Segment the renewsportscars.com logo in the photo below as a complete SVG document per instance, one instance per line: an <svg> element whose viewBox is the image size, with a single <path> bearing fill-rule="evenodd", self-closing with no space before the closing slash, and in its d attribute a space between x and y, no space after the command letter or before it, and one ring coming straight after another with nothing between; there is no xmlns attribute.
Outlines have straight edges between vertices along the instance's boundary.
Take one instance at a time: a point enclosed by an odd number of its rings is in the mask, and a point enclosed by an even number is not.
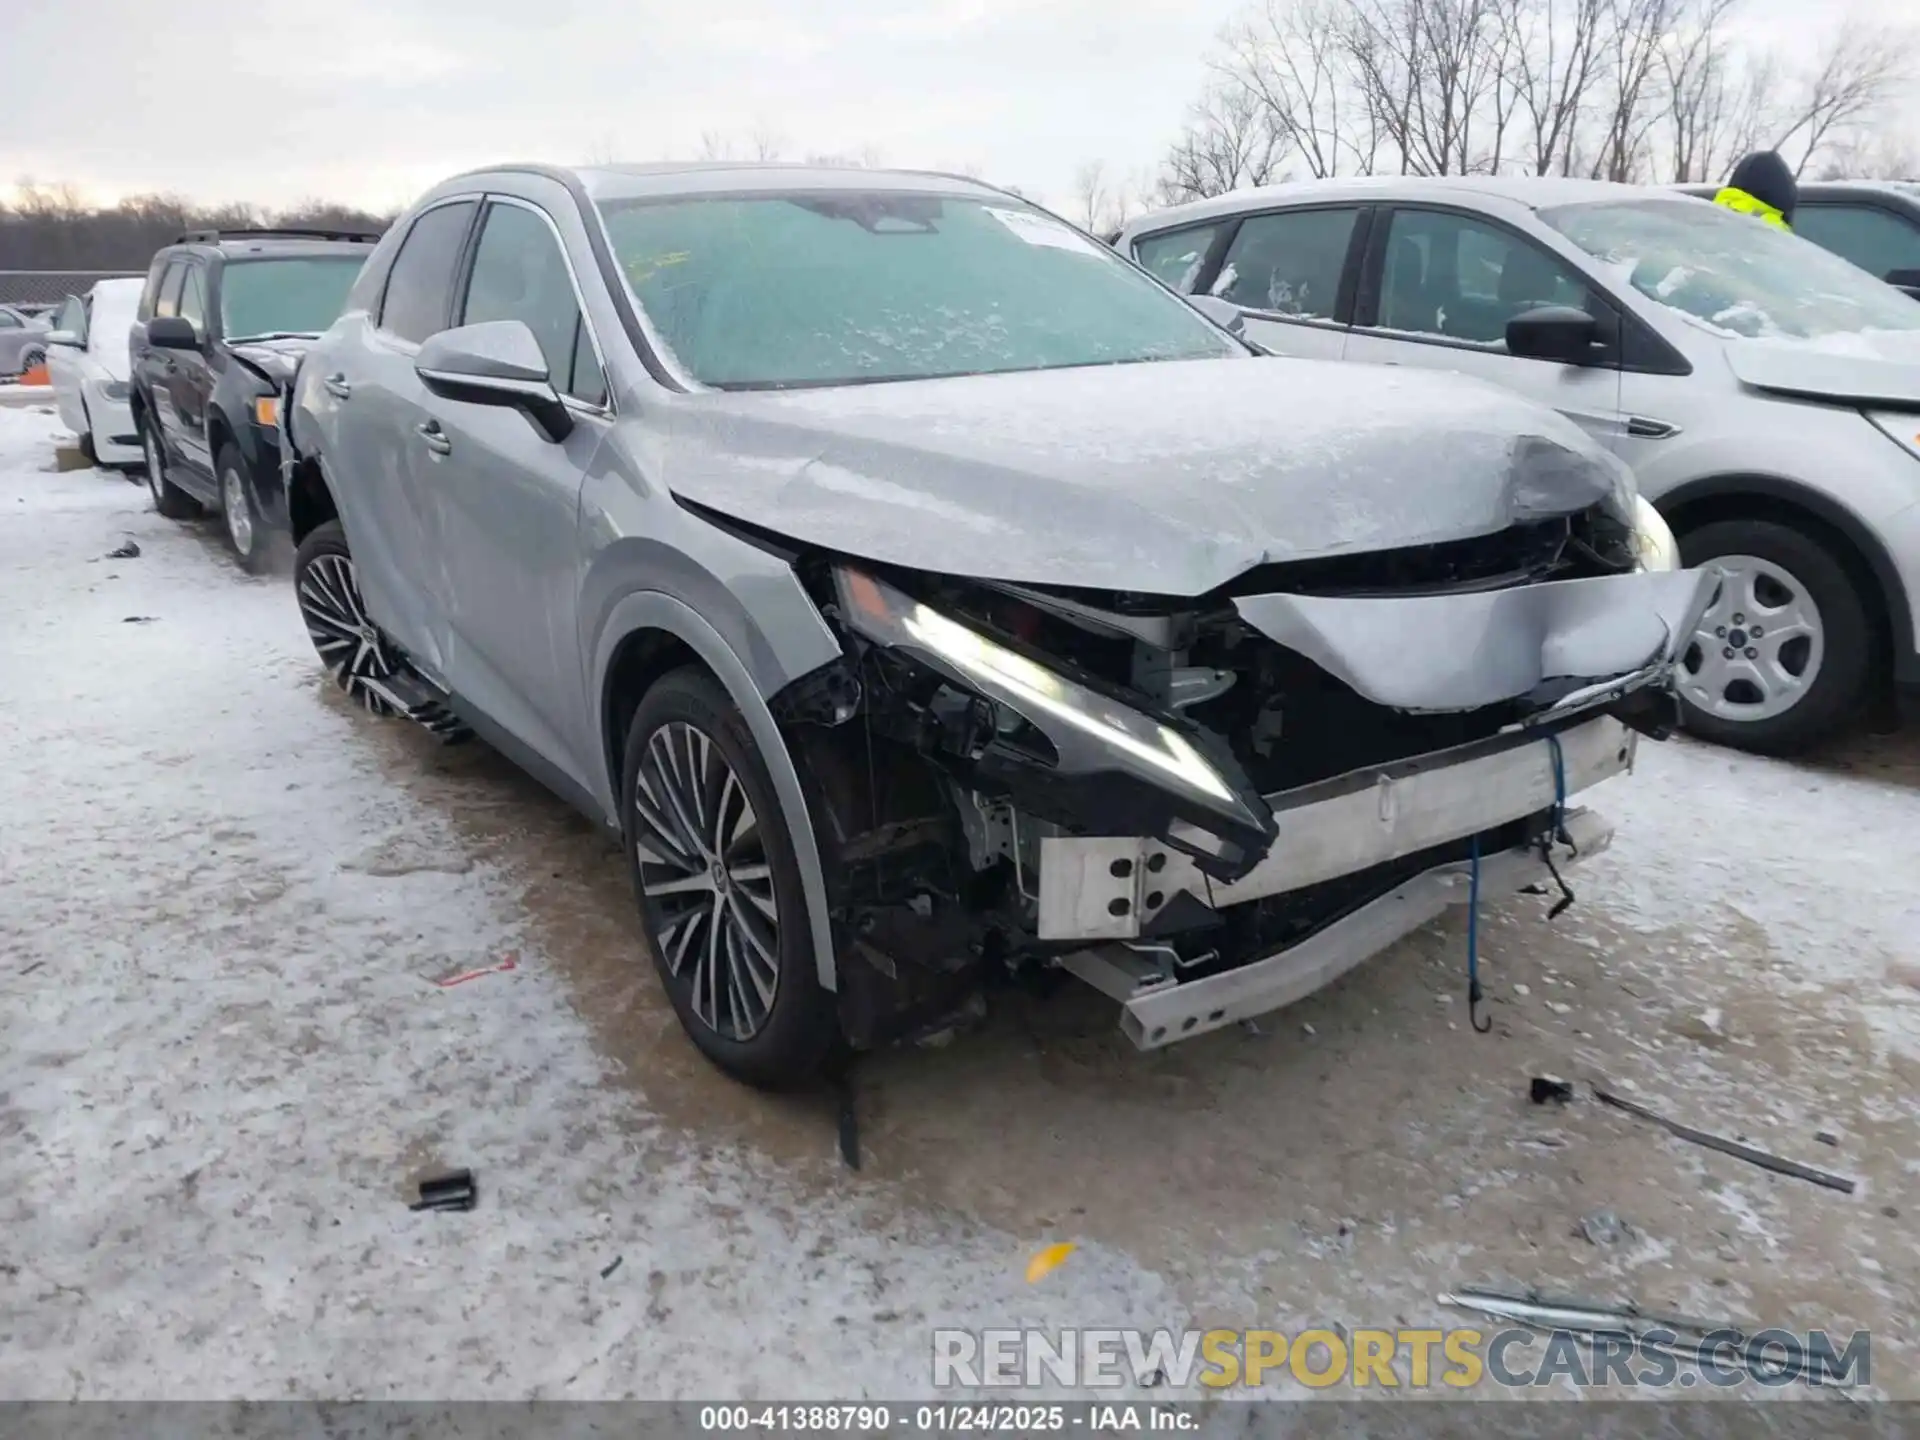
<svg viewBox="0 0 1920 1440"><path fill-rule="evenodd" d="M1652 1325L1631 1332L1576 1329L1307 1329L1296 1333L1267 1329L1188 1331L1117 1329L934 1331L933 1385L974 1389L1154 1387L1255 1388L1293 1383L1315 1390L1329 1387L1465 1390L1489 1383L1506 1389L1572 1384L1579 1387L1673 1388L1812 1385L1861 1386L1871 1385L1871 1336L1862 1330L1837 1340L1826 1332L1712 1330L1698 1336Z"/></svg>

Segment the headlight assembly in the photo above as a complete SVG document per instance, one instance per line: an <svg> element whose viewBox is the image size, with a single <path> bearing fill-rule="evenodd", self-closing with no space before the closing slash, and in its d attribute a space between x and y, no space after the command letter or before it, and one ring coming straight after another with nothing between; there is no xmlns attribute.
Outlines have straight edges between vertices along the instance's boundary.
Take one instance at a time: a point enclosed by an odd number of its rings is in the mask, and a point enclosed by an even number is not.
<svg viewBox="0 0 1920 1440"><path fill-rule="evenodd" d="M1641 569L1649 571L1668 571L1680 568L1677 543L1670 528L1654 506L1643 496L1636 496L1634 508L1633 543Z"/></svg>
<svg viewBox="0 0 1920 1440"><path fill-rule="evenodd" d="M1226 773L1232 766L1211 760L1183 733L1155 717L1133 709L1000 644L959 621L862 572L841 567L835 577L846 623L870 641L909 653L1035 726L1055 744L1063 772L1124 772L1161 793L1191 801L1160 830L1171 829L1180 848L1223 859L1272 836L1272 819L1256 796ZM1210 813L1230 820L1221 835L1194 834L1209 829L1203 817Z"/></svg>

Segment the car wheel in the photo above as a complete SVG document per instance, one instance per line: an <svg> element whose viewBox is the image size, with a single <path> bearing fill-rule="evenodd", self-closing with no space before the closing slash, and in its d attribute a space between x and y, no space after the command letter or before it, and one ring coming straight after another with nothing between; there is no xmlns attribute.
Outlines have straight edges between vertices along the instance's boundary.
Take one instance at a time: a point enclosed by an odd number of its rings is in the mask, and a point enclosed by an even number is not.
<svg viewBox="0 0 1920 1440"><path fill-rule="evenodd" d="M147 482L154 501L155 510L164 517L177 520L188 519L200 513L200 506L192 497L167 479L163 453L154 427L143 424L140 429L146 459L145 463Z"/></svg>
<svg viewBox="0 0 1920 1440"><path fill-rule="evenodd" d="M1715 565L1726 573L1682 658L1678 680L1685 728L1705 739L1766 755L1801 753L1854 715L1862 698L1870 666L1871 638L1865 602L1841 561L1821 542L1772 521L1733 520L1710 523L1681 537L1680 548L1686 566Z"/></svg>
<svg viewBox="0 0 1920 1440"><path fill-rule="evenodd" d="M721 1069L750 1084L769 1089L790 1089L817 1076L840 1036L831 995L820 986L797 858L771 779L745 720L724 690L703 670L688 667L663 677L644 696L630 727L625 748L622 819L642 922L662 983L683 1025L702 1052Z"/></svg>
<svg viewBox="0 0 1920 1440"><path fill-rule="evenodd" d="M355 565L338 519L317 526L299 545L294 564L295 590L302 617L319 657L337 684L373 715L394 715L395 707L374 688L397 674L400 664L393 647L368 615L360 593Z"/></svg>
<svg viewBox="0 0 1920 1440"><path fill-rule="evenodd" d="M266 550L266 536L244 459L236 446L230 442L221 448L217 462L222 517L228 542L243 569L253 574L261 568Z"/></svg>

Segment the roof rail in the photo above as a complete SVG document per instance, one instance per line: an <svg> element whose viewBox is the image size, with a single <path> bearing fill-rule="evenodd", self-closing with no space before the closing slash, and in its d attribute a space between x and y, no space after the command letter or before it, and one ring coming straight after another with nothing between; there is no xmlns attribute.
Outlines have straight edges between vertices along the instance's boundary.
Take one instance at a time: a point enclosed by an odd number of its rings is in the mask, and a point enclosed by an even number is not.
<svg viewBox="0 0 1920 1440"><path fill-rule="evenodd" d="M229 239L274 238L312 239L359 243L375 243L381 236L377 231L294 227L245 227L232 229L203 229L187 231L176 240L175 244L218 243Z"/></svg>

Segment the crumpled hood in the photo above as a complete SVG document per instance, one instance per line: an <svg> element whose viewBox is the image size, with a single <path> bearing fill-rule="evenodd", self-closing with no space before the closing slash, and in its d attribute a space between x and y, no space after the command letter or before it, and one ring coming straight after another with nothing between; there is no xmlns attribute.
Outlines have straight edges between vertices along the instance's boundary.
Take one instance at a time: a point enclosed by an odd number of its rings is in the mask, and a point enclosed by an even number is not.
<svg viewBox="0 0 1920 1440"><path fill-rule="evenodd" d="M1729 342L1724 348L1729 367L1742 383L1771 392L1856 404L1920 405L1920 331L1881 331L1836 334L1815 340L1745 339Z"/></svg>
<svg viewBox="0 0 1920 1440"><path fill-rule="evenodd" d="M1139 364L783 392L710 393L681 404L663 474L680 497L798 541L885 563L987 579L1182 596L1202 594L1263 563L1417 545L1495 532L1521 520L1577 511L1632 486L1627 469L1560 415L1486 383L1448 374L1277 358Z"/></svg>
<svg viewBox="0 0 1920 1440"><path fill-rule="evenodd" d="M277 386L290 383L300 361L316 342L314 338L299 337L233 344L229 346L230 353L264 375Z"/></svg>

